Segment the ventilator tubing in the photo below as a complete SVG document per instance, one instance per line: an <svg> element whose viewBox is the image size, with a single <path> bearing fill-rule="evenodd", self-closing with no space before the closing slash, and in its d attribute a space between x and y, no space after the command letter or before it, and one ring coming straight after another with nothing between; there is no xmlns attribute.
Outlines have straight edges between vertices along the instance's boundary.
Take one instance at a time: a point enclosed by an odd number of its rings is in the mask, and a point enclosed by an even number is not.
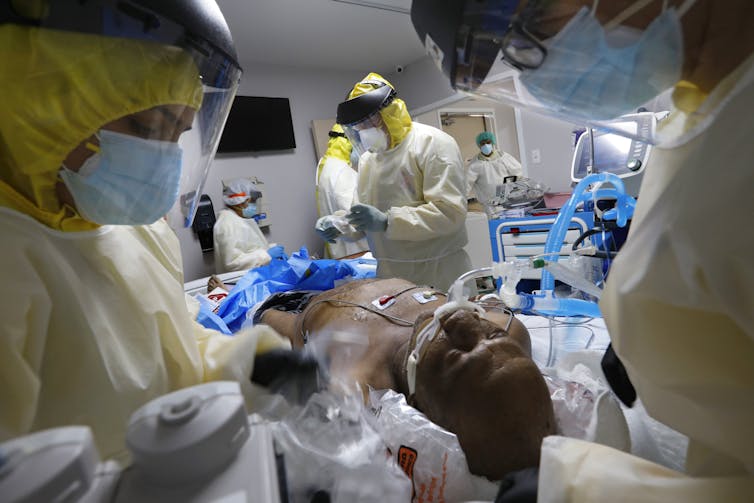
<svg viewBox="0 0 754 503"><path fill-rule="evenodd" d="M516 286L520 280L525 267L524 263L511 261L502 263L492 263L493 276L501 278L501 284L499 295L502 301L510 308L517 311L529 311L544 315L555 316L577 316L602 317L599 308L595 302L578 299L556 297L553 291L540 291L533 294L521 293L516 293Z"/></svg>
<svg viewBox="0 0 754 503"><path fill-rule="evenodd" d="M544 250L544 258L553 261L557 261L571 220L578 204L590 200L594 200L596 209L596 201L600 199L616 199L615 207L605 212L602 216L602 220L615 220L619 227L624 227L633 214L636 202L634 198L626 194L624 185L620 177L611 173L599 173L589 175L580 181L575 187L571 197L561 209L548 234ZM554 279L551 273L546 270L542 272L540 291L552 291L554 287ZM598 186L605 182L610 183L615 188L602 188ZM588 187L593 184L598 184L594 191L587 191Z"/></svg>
<svg viewBox="0 0 754 503"><path fill-rule="evenodd" d="M492 268L488 267L482 267L463 274L449 288L446 305L439 308L435 313L436 318L448 310L444 306L453 306L453 309L465 309L478 312L483 315L484 310L475 303L468 300L468 292L464 290L464 283L470 279L484 277L490 275Z"/></svg>
<svg viewBox="0 0 754 503"><path fill-rule="evenodd" d="M556 279L598 299L601 297L602 291L599 287L584 277L575 272L570 268L555 261L544 260L543 269L551 273Z"/></svg>
<svg viewBox="0 0 754 503"><path fill-rule="evenodd" d="M523 293L519 295L521 305L517 309L534 312L538 314L552 316L577 316L598 317L602 316L597 303L596 302L579 299L571 298L556 297L553 290L547 291L539 291L532 294L527 294Z"/></svg>
<svg viewBox="0 0 754 503"><path fill-rule="evenodd" d="M601 313L596 302L579 299L555 297L554 292L554 279L551 271L558 271L557 266L543 270L540 290L530 294L516 292L516 286L521 278L524 265L515 262L493 263L493 276L501 278L500 297L511 309L536 312L539 314L555 316L578 316L601 317ZM578 204L590 199L596 200L605 198L616 199L616 206L601 215L603 219L616 221L619 226L623 227L632 215L635 205L635 199L625 193L623 182L618 176L608 173L600 173L587 176L576 186L571 197L559 213L548 235L545 245L544 256L552 263L557 261L569 224ZM612 184L614 188L598 188L604 181ZM591 184L599 184L595 190L590 192L586 190Z"/></svg>

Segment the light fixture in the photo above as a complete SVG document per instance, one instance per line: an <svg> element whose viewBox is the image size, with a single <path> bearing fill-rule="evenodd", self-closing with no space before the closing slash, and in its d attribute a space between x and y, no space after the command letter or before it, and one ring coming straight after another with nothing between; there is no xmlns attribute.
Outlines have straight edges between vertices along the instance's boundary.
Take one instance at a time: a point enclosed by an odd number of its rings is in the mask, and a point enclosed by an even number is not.
<svg viewBox="0 0 754 503"><path fill-rule="evenodd" d="M406 14L410 14L410 10L411 0L333 0L333 1L378 9Z"/></svg>

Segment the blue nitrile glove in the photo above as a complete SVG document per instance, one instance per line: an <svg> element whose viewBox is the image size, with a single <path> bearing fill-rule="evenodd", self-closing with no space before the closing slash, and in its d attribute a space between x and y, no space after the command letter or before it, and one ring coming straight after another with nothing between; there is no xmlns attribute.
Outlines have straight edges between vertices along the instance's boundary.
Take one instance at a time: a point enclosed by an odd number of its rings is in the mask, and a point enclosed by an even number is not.
<svg viewBox="0 0 754 503"><path fill-rule="evenodd" d="M335 243L335 239L342 234L337 228L333 227L328 227L324 229L315 228L315 230L320 237L324 240L330 243Z"/></svg>
<svg viewBox="0 0 754 503"><path fill-rule="evenodd" d="M373 206L364 204L356 204L351 207L350 212L347 216L348 221L359 231L369 231L384 232L387 227L387 222L388 218L386 213L384 213Z"/></svg>
<svg viewBox="0 0 754 503"><path fill-rule="evenodd" d="M267 251L270 256L273 260L278 259L287 260L288 256L284 253L284 247L281 245L277 245L268 249Z"/></svg>

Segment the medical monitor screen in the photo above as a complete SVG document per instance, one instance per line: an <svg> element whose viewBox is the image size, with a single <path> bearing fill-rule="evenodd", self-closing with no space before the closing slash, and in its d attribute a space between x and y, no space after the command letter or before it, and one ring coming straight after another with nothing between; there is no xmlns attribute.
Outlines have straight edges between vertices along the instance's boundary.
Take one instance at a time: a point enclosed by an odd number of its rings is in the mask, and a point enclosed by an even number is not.
<svg viewBox="0 0 754 503"><path fill-rule="evenodd" d="M615 134L603 133L595 135L594 142L594 154L595 152L594 164L600 172L608 172L617 174L622 173L627 171L626 162L631 145L632 139Z"/></svg>
<svg viewBox="0 0 754 503"><path fill-rule="evenodd" d="M574 155L572 169L572 179L577 182L591 173L611 173L624 178L636 175L644 170L650 150L649 144L615 133L596 129L592 129L592 142L586 132L579 137ZM632 135L642 132L647 128L653 127L655 119L653 113L629 115L630 120L624 120L610 124L612 130L621 130ZM592 143L594 148L593 165L591 155Z"/></svg>
<svg viewBox="0 0 754 503"><path fill-rule="evenodd" d="M224 128L218 149L218 153L284 150L296 148L289 98L267 97L236 96Z"/></svg>

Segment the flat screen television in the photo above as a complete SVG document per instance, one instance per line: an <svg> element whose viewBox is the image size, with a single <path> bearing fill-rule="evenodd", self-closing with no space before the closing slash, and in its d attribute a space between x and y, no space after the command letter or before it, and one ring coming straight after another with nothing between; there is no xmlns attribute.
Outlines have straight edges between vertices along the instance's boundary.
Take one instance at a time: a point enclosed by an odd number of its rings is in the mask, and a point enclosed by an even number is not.
<svg viewBox="0 0 754 503"><path fill-rule="evenodd" d="M232 106L221 137L217 153L283 150L294 149L296 146L289 101L288 98L243 96L236 96Z"/></svg>

